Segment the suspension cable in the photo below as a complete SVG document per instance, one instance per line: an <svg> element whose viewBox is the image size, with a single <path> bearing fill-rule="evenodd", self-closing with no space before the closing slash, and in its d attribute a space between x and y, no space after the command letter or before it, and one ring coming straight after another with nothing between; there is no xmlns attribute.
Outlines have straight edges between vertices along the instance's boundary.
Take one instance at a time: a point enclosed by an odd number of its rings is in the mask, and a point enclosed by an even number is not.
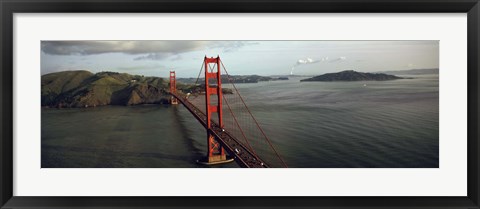
<svg viewBox="0 0 480 209"><path fill-rule="evenodd" d="M196 80L195 85L196 86L202 72L205 64L206 63L202 62L202 66L201 67L198 75Z"/></svg>
<svg viewBox="0 0 480 209"><path fill-rule="evenodd" d="M222 93L225 103L226 103L229 110L232 115L235 122L240 131L248 146L253 153L256 158L259 159L255 151L250 144L243 130L237 120L235 115L232 110L228 102L228 101Z"/></svg>
<svg viewBox="0 0 480 209"><path fill-rule="evenodd" d="M239 96L243 104L252 118L256 125L258 127L262 134L265 138L269 145L283 165L283 166L288 168L287 164L285 162L276 150L273 145L260 126L258 122L253 115L247 106L235 85L232 81L231 83L232 85ZM227 75L230 81L230 77L229 74L222 61L220 59L220 62Z"/></svg>

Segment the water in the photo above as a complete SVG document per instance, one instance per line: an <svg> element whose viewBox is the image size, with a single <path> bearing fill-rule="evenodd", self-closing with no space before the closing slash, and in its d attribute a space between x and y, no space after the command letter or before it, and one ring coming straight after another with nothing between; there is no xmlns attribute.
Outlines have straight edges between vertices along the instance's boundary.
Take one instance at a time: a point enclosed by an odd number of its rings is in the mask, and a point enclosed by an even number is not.
<svg viewBox="0 0 480 209"><path fill-rule="evenodd" d="M342 168L361 167L389 168L393 167L422 168L439 167L439 106L438 75L428 75L407 79L388 81L346 82L299 82L299 78L283 81L262 82L255 84L238 84L237 87L251 110L279 152L290 167L315 168L338 167ZM206 154L206 134L204 129L183 106L157 105L143 105L130 107L113 106L84 109L42 109L42 167L163 167L173 168L204 167L194 162ZM215 167L238 167L234 162Z"/></svg>

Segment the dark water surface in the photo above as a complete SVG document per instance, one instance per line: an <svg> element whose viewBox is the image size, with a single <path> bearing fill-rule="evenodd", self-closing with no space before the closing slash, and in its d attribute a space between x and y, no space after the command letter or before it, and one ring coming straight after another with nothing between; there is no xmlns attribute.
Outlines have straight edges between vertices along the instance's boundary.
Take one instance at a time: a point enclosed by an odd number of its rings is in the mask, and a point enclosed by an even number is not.
<svg viewBox="0 0 480 209"><path fill-rule="evenodd" d="M262 82L255 84L238 84L237 87L251 110L267 134L290 167L307 167L314 168L337 167L439 167L439 95L437 74L407 79L388 81L344 82L299 82L300 78L283 81ZM204 129L183 106L155 105L143 105L130 107L114 106L80 109L42 109L42 167L154 167L182 168L187 167L203 167L194 162L206 154L206 134ZM234 162L216 167L238 167Z"/></svg>

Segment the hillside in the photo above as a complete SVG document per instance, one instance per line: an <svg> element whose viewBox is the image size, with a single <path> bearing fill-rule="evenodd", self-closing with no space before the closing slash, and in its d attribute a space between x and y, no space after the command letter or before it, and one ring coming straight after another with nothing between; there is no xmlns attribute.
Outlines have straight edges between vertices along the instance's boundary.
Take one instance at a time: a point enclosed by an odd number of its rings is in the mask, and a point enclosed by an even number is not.
<svg viewBox="0 0 480 209"><path fill-rule="evenodd" d="M41 94L42 106L55 107L87 107L105 105L127 105L146 104L167 103L169 97L166 91L168 84L164 79L156 77L146 77L124 73L104 72L94 74L87 71L65 71L61 72L48 74L41 76Z"/></svg>
<svg viewBox="0 0 480 209"><path fill-rule="evenodd" d="M310 78L301 80L301 82L312 81L382 81L389 80L402 79L402 77L397 77L397 76L378 73L366 73L358 72L351 70L346 70L348 71L343 71L336 73L329 73L318 76L317 76Z"/></svg>

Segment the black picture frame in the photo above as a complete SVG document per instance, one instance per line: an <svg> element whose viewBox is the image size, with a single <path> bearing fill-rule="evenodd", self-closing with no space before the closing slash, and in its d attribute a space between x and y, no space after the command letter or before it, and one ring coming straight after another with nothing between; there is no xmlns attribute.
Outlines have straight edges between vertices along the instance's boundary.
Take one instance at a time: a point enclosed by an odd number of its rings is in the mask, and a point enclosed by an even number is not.
<svg viewBox="0 0 480 209"><path fill-rule="evenodd" d="M479 143L478 115L479 111L479 63L480 57L479 48L479 22L480 5L478 0L343 0L249 0L127 0L17 0L0 0L1 20L1 52L0 61L1 65L0 82L0 114L1 122L0 133L1 137L0 150L0 202L1 208L138 208L313 208L467 208L479 208L479 153L480 148ZM13 196L13 153L12 149L13 139L13 89L13 13L93 13L199 13L203 12L252 13L264 12L269 13L291 12L298 13L316 13L320 12L339 13L468 13L468 19L468 178L468 196L464 197L310 197L154 197L27 197Z"/></svg>

